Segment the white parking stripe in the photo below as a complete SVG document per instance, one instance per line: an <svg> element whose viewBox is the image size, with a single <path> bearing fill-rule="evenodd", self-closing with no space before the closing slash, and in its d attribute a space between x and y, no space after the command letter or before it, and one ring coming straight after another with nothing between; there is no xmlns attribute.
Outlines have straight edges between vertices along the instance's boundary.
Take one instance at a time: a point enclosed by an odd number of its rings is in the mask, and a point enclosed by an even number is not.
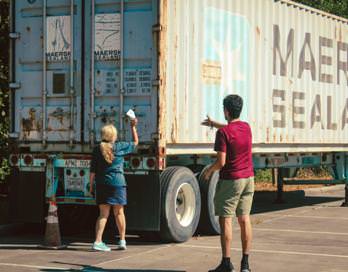
<svg viewBox="0 0 348 272"><path fill-rule="evenodd" d="M157 251L167 248L172 246L173 245L168 245L166 246L165 246L153 249L146 251L141 252L136 254L124 257L111 260L100 263L94 265L92 265L96 267L99 266L104 265L110 263L119 261L131 258L138 256L143 255Z"/></svg>
<svg viewBox="0 0 348 272"><path fill-rule="evenodd" d="M253 230L260 231L264 231L281 232L289 232L300 233L317 234L333 235L348 236L348 231L347 233L331 232L312 231L300 230L284 229L280 229L262 228L253 228Z"/></svg>
<svg viewBox="0 0 348 272"><path fill-rule="evenodd" d="M288 217L301 218L305 218L318 219L322 219L337 220L348 220L348 217L332 217L316 216L308 216L292 215L288 215Z"/></svg>
<svg viewBox="0 0 348 272"><path fill-rule="evenodd" d="M253 249L252 252L263 253L281 254L292 255L300 255L309 256L328 257L343 258L347 258L348 260L348 255L342 255L324 254L320 253L304 252L285 251L277 250L278 251L272 250L263 250ZM192 245L177 245L178 247L189 248L193 248L212 249L216 249L220 250L220 247L214 246L202 246L196 245L198 246ZM236 251L242 251L242 249L240 248L231 248L231 250Z"/></svg>
<svg viewBox="0 0 348 272"><path fill-rule="evenodd" d="M21 267L26 268L43 269L60 270L65 270L65 271L70 268L54 267L43 266L29 265L20 264L4 263L0 263L0 266L4 266Z"/></svg>
<svg viewBox="0 0 348 272"><path fill-rule="evenodd" d="M289 216L289 214L282 214L285 212L281 211L281 212L277 212L273 213L274 214L272 215L280 213L278 214L281 216L275 216L268 219L262 220L261 219L261 223L266 223L277 220L283 219ZM295 214L303 214L307 212L313 211L313 209L318 209L321 207L317 207L315 208L311 207L311 208L303 210L300 211Z"/></svg>

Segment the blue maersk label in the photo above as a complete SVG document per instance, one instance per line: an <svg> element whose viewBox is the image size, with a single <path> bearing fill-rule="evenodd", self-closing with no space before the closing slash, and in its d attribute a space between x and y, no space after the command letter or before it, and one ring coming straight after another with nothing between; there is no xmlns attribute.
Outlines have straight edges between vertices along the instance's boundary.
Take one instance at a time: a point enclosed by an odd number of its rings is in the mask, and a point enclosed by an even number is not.
<svg viewBox="0 0 348 272"><path fill-rule="evenodd" d="M205 112L201 113L210 115L214 119L223 121L224 117L222 107L222 101L225 96L229 94L238 94L244 99L244 107L242 112L241 119L247 120L248 112L248 97L250 85L248 70L249 70L249 38L250 26L246 18L228 11L209 7L205 9L204 14L205 21L204 22L204 42L202 70L204 85L203 91Z"/></svg>

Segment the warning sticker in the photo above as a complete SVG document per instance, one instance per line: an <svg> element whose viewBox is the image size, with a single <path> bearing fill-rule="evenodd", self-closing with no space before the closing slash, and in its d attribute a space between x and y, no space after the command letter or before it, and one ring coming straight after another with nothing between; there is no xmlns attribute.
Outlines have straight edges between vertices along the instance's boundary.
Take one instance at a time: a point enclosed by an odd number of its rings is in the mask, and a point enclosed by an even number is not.
<svg viewBox="0 0 348 272"><path fill-rule="evenodd" d="M111 13L109 14L99 14L95 16L95 58L98 60L119 60L121 51L120 50L120 24L121 26L120 17L120 13Z"/></svg>
<svg viewBox="0 0 348 272"><path fill-rule="evenodd" d="M46 56L48 61L66 61L70 59L71 45L70 20L70 16L49 16L46 21L47 33L47 38L46 43L47 49Z"/></svg>

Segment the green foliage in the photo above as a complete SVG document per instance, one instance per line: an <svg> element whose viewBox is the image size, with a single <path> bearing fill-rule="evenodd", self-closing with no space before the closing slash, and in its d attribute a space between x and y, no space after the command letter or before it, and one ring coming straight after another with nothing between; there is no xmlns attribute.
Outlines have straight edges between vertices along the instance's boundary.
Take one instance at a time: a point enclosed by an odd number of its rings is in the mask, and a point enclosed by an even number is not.
<svg viewBox="0 0 348 272"><path fill-rule="evenodd" d="M4 180L9 171L7 156L8 156L8 141L7 143L9 125L8 114L9 97L8 80L8 55L9 41L8 37L9 27L9 12L8 1L0 0L0 183Z"/></svg>
<svg viewBox="0 0 348 272"><path fill-rule="evenodd" d="M348 19L348 1L346 0L293 0L296 2L302 3L302 4L313 7L338 16L344 17Z"/></svg>
<svg viewBox="0 0 348 272"><path fill-rule="evenodd" d="M255 171L255 181L258 182L272 182L272 170L270 169L260 169Z"/></svg>

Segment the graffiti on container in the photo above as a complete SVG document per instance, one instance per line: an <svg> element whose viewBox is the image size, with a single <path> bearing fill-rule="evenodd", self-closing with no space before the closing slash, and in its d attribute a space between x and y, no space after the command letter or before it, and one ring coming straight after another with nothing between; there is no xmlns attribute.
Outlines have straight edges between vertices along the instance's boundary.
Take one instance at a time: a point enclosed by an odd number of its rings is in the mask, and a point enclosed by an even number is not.
<svg viewBox="0 0 348 272"><path fill-rule="evenodd" d="M120 13L111 13L109 14L99 14L95 16L95 58L98 60L119 60L121 55L120 46Z"/></svg>
<svg viewBox="0 0 348 272"><path fill-rule="evenodd" d="M224 10L210 7L205 9L204 14L205 22L204 31L204 53L203 60L201 65L202 77L204 84L203 93L204 105L204 109L201 114L203 119L208 113L212 118L224 121L223 111L216 112L217 105L220 105L223 98L229 94L237 94L243 97L245 104L248 104L249 82L248 78L249 76L248 70L249 66L249 37L248 35L250 27L248 20L243 16ZM242 113L242 119L247 119L248 113L247 107L245 107Z"/></svg>
<svg viewBox="0 0 348 272"><path fill-rule="evenodd" d="M56 108L53 112L49 114L49 116L57 119L61 125L63 125L64 119L65 118L66 118L70 117L70 113L69 112L65 112L62 108L58 107L59 108Z"/></svg>
<svg viewBox="0 0 348 272"><path fill-rule="evenodd" d="M58 137L61 139L66 139L67 135L66 131L67 132L71 129L70 124L70 111L68 107L49 107L47 113L48 111L47 131L50 132L55 132L53 137Z"/></svg>
<svg viewBox="0 0 348 272"><path fill-rule="evenodd" d="M40 121L38 121L36 116L37 114L36 109L34 108L30 108L28 111L27 116L22 118L22 126L23 138L25 139L29 138L32 131L40 131L41 127Z"/></svg>
<svg viewBox="0 0 348 272"><path fill-rule="evenodd" d="M70 16L48 16L47 19L47 39L46 43L47 49L46 56L48 61L66 61L70 59L71 44L70 21Z"/></svg>
<svg viewBox="0 0 348 272"><path fill-rule="evenodd" d="M103 110L97 112L97 118L101 118L100 119L103 124L111 124L115 122L116 116L117 114L115 110L113 109L108 109L104 108Z"/></svg>
<svg viewBox="0 0 348 272"><path fill-rule="evenodd" d="M314 128L318 128L322 130L342 130L346 128L348 123L348 98L337 100L333 95L338 91L341 86L348 86L348 43L341 40L335 41L333 38L320 36L315 38L313 34L306 32L300 35L300 31L293 29L289 30L287 37L282 36L279 25L274 24L273 27L273 76L287 78L292 85L299 81L303 80L307 83L308 89L304 90L295 90L279 86L273 89L272 95L273 111L273 127L280 128L291 127L297 129ZM311 105L308 109L303 105ZM330 94L326 91L333 91ZM346 87L342 88L346 91ZM310 103L306 103L307 99Z"/></svg>

